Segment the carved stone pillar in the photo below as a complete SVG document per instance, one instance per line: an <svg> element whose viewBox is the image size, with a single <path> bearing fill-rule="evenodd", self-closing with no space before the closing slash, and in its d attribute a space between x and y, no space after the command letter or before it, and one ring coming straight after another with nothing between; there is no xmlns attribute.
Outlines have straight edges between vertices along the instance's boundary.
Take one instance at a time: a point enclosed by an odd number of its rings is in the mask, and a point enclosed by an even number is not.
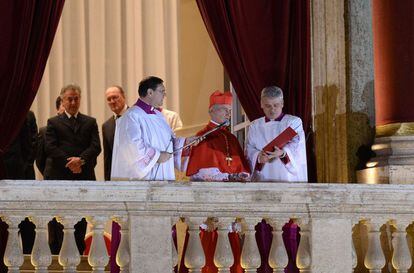
<svg viewBox="0 0 414 273"><path fill-rule="evenodd" d="M256 272L257 268L261 265L261 259L260 255L255 236L256 230L255 232L255 227L260 220L262 219L258 218L245 218L244 233L245 239L244 237L244 242L241 255L241 265L244 270L245 268L245 273L252 272Z"/></svg>
<svg viewBox="0 0 414 273"><path fill-rule="evenodd" d="M120 228L121 238L120 242L116 255L116 260L117 264L120 268L120 272L123 273L129 273L130 257L129 236L129 223L127 218L116 217L116 218L112 219L115 221L120 225L121 229Z"/></svg>
<svg viewBox="0 0 414 273"><path fill-rule="evenodd" d="M310 242L310 224L308 219L301 219L297 222L300 228L300 232L301 238L299 244L296 260L297 267L299 268L300 272L301 273L310 273L311 271L311 264L312 262L310 250L311 249Z"/></svg>
<svg viewBox="0 0 414 273"><path fill-rule="evenodd" d="M368 229L368 245L366 255L364 261L366 267L370 273L381 273L381 269L384 267L386 262L384 254L381 247L380 234L380 229L384 222L377 220L372 220L365 223Z"/></svg>
<svg viewBox="0 0 414 273"><path fill-rule="evenodd" d="M88 258L88 261L91 266L93 270L92 273L104 273L105 267L109 261L109 257L107 251L104 239L104 226L109 217L103 216L95 216L93 217L88 217L87 220L92 226L92 241Z"/></svg>
<svg viewBox="0 0 414 273"><path fill-rule="evenodd" d="M63 231L64 235L61 250L60 249L58 260L60 265L62 266L65 273L76 273L76 268L80 261L80 257L78 249L76 243L74 233L74 225L79 221L79 217L73 216L67 216L63 217L57 217L57 221L61 223L64 227Z"/></svg>
<svg viewBox="0 0 414 273"><path fill-rule="evenodd" d="M269 264L273 269L273 273L284 273L284 269L288 264L288 257L285 245L282 236L283 231L282 230L283 224L289 220L285 221L281 219L267 219L267 222L271 225L273 229L272 233L273 237L269 255Z"/></svg>
<svg viewBox="0 0 414 273"><path fill-rule="evenodd" d="M20 273L19 267L24 263L24 259L21 240L18 234L19 230L18 226L25 217L17 216L9 216L7 217L3 217L3 220L9 225L8 232L9 234L7 239L7 243L5 251L3 261L4 259L4 263L8 268L8 273Z"/></svg>
<svg viewBox="0 0 414 273"><path fill-rule="evenodd" d="M396 270L397 273L407 273L412 264L412 260L407 240L407 234L406 229L410 222L408 221L398 221L395 225L397 229L393 235L392 243L393 245L392 265Z"/></svg>
<svg viewBox="0 0 414 273"><path fill-rule="evenodd" d="M217 243L214 256L214 262L220 273L230 273L230 267L234 264L234 259L230 243L228 236L228 231L229 233L228 227L232 224L233 220L232 218L219 218L219 222L217 224L217 230L218 234Z"/></svg>
<svg viewBox="0 0 414 273"><path fill-rule="evenodd" d="M49 221L53 218L50 216L35 216L29 218L36 226L36 230L35 228L36 233L35 240L32 251L31 256L31 262L35 268L36 273L48 273L48 267L52 261L51 253L48 242L48 229L47 231Z"/></svg>
<svg viewBox="0 0 414 273"><path fill-rule="evenodd" d="M201 244L200 235L199 225L203 222L203 218L193 217L187 222L189 229L189 239L186 252L184 259L185 259L185 267L189 268L189 272L200 273L202 268L205 264L205 257L203 249Z"/></svg>

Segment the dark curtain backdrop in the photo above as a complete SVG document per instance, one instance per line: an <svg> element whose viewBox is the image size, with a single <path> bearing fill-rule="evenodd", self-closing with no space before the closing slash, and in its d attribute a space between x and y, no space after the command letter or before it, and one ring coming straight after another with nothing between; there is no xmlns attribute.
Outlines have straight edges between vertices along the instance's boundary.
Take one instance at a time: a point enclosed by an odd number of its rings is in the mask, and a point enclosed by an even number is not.
<svg viewBox="0 0 414 273"><path fill-rule="evenodd" d="M308 174L309 181L316 182L316 171L312 130L311 82L310 73L311 69L310 54L310 0L260 0L256 1L244 0L197 0L199 9L210 37L235 89L238 97L249 119L253 120L264 115L260 106L260 92L265 86L276 85L282 88L284 92L284 112L301 117L306 135L307 140Z"/></svg>
<svg viewBox="0 0 414 273"><path fill-rule="evenodd" d="M242 105L251 121L263 115L260 105L260 93L263 86L276 85L284 89L285 101L285 112L302 117L305 130L309 131L311 123L311 96L310 73L310 0L262 0L258 1L236 0L196 0L208 32L222 62L229 76Z"/></svg>
<svg viewBox="0 0 414 273"><path fill-rule="evenodd" d="M0 17L0 115L0 179L4 178L4 171L2 157L8 146L17 135L38 90L51 47L63 8L65 0L4 0L0 2L0 9L3 13Z"/></svg>

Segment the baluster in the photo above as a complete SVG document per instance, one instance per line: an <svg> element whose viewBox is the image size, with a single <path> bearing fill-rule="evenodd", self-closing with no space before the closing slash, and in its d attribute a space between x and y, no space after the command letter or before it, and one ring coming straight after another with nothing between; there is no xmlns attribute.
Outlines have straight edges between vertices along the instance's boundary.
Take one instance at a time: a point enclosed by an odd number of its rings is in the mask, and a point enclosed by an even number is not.
<svg viewBox="0 0 414 273"><path fill-rule="evenodd" d="M230 243L228 236L228 229L231 225L234 219L228 218L220 218L218 224L217 222L218 234L217 243L214 256L214 263L218 269L218 272L230 273L230 268L234 263L234 259Z"/></svg>
<svg viewBox="0 0 414 273"><path fill-rule="evenodd" d="M172 250L171 248L172 254L172 266L173 264L172 271L173 273L175 272L175 268L178 264L178 254L174 244L174 240L171 240L171 244Z"/></svg>
<svg viewBox="0 0 414 273"><path fill-rule="evenodd" d="M113 219L113 220L117 222L120 226L121 227L120 231L121 235L120 242L116 255L116 260L117 264L120 268L120 273L128 273L129 271L130 260L129 243L129 222L127 217L117 217Z"/></svg>
<svg viewBox="0 0 414 273"><path fill-rule="evenodd" d="M357 265L357 255L355 247L353 240L352 241L352 268L355 269Z"/></svg>
<svg viewBox="0 0 414 273"><path fill-rule="evenodd" d="M195 273L201 273L201 269L205 264L205 257L203 249L201 244L200 235L199 225L203 222L203 219L198 217L193 217L187 222L189 229L189 239L184 259L185 265L189 270L190 273L194 272Z"/></svg>
<svg viewBox="0 0 414 273"><path fill-rule="evenodd" d="M35 273L44 273L48 272L48 268L52 261L51 253L48 242L48 224L52 217L48 216L34 216L29 218L36 226L36 233L35 240L32 251L31 256L31 262L35 269Z"/></svg>
<svg viewBox="0 0 414 273"><path fill-rule="evenodd" d="M261 259L260 255L255 236L255 226L262 220L259 218L245 218L244 229L245 227L244 236L245 236L241 256L241 265L244 270L245 268L245 273L252 272L256 272L257 268L261 265Z"/></svg>
<svg viewBox="0 0 414 273"><path fill-rule="evenodd" d="M3 260L4 260L4 264L8 267L8 273L16 273L20 272L19 267L23 264L24 260L21 238L18 235L19 230L18 226L25 217L17 216L7 216L2 219L9 225L8 232L8 238Z"/></svg>
<svg viewBox="0 0 414 273"><path fill-rule="evenodd" d="M299 219L298 223L300 228L300 234L301 236L297 254L296 261L297 266L299 269L301 273L306 273L311 272L311 264L310 243L310 220L306 219Z"/></svg>
<svg viewBox="0 0 414 273"><path fill-rule="evenodd" d="M412 263L411 255L409 249L407 239L406 227L407 227L410 221L399 221L394 224L397 229L393 235L392 244L393 242L393 247L392 264L395 269L397 273L407 273L408 269L411 267Z"/></svg>
<svg viewBox="0 0 414 273"><path fill-rule="evenodd" d="M104 216L96 216L92 217L88 217L87 220L92 226L92 241L88 258L88 261L92 268L92 273L104 273L105 267L109 261L109 255L108 255L104 239L104 225L108 218Z"/></svg>
<svg viewBox="0 0 414 273"><path fill-rule="evenodd" d="M58 259L59 264L63 267L63 272L68 273L76 273L76 267L80 262L80 258L79 251L76 244L74 233L75 229L74 230L74 225L79 221L79 217L73 216L65 216L63 217L56 217L57 221L61 223L64 227L63 231L64 235L61 249L59 254Z"/></svg>
<svg viewBox="0 0 414 273"><path fill-rule="evenodd" d="M273 237L270 250L269 257L269 264L273 269L273 273L284 273L284 269L288 264L288 257L285 245L284 244L282 236L282 228L285 222L284 220L278 219L276 221L271 219L265 219L271 225L273 229L272 233Z"/></svg>
<svg viewBox="0 0 414 273"><path fill-rule="evenodd" d="M366 267L370 273L381 273L381 269L384 267L386 262L384 254L381 247L380 234L380 228L382 224L381 221L368 221L364 224L368 227L368 245L366 255L364 261Z"/></svg>

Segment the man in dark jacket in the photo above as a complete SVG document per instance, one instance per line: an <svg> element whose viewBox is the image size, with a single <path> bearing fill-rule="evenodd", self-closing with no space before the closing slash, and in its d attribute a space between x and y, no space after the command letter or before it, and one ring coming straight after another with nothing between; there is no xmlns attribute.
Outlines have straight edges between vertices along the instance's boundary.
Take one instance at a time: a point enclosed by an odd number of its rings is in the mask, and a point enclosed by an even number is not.
<svg viewBox="0 0 414 273"><path fill-rule="evenodd" d="M62 104L66 111L62 114L48 119L45 142L45 147L47 156L52 159L52 169L45 179L54 180L96 180L94 169L96 165L96 159L101 151L98 129L97 124L95 119L79 112L81 93L80 87L76 85L68 85L63 87L61 92Z"/></svg>

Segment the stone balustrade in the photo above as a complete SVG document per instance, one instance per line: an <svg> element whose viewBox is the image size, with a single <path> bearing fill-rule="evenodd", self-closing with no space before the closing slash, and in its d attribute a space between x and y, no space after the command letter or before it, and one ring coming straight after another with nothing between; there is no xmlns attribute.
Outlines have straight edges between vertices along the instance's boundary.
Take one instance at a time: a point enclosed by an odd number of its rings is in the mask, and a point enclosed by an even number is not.
<svg viewBox="0 0 414 273"><path fill-rule="evenodd" d="M121 241L116 260L122 272L141 273L159 273L172 272L180 257L177 253L171 235L171 229L174 223L184 220L189 229L189 240L184 262L191 272L201 272L205 259L199 236L199 225L212 218L216 219L218 239L214 260L220 272L228 272L233 260L227 234L229 224L237 220L243 222L244 242L241 255L241 264L246 272L255 272L261 262L254 229L255 225L264 218L273 228L273 238L268 262L275 272L282 272L288 261L282 238L282 226L292 218L298 225L301 237L296 262L301 272L326 273L371 272L408 272L412 266L411 236L414 218L414 186L408 185L313 184L275 183L218 183L158 182L32 181L5 181L0 182L0 218L8 224L8 237L4 260L10 272L19 272L23 261L22 249L18 233L18 224L27 217L36 225L36 237L31 256L31 262L37 272L47 272L51 261L51 255L47 240L47 223L55 217L64 227L64 237L59 259L64 272L75 272L80 260L74 238L74 224L84 217L92 227L93 238L88 260L93 272L103 272L109 260L102 234L104 223L112 219L121 225Z"/></svg>

